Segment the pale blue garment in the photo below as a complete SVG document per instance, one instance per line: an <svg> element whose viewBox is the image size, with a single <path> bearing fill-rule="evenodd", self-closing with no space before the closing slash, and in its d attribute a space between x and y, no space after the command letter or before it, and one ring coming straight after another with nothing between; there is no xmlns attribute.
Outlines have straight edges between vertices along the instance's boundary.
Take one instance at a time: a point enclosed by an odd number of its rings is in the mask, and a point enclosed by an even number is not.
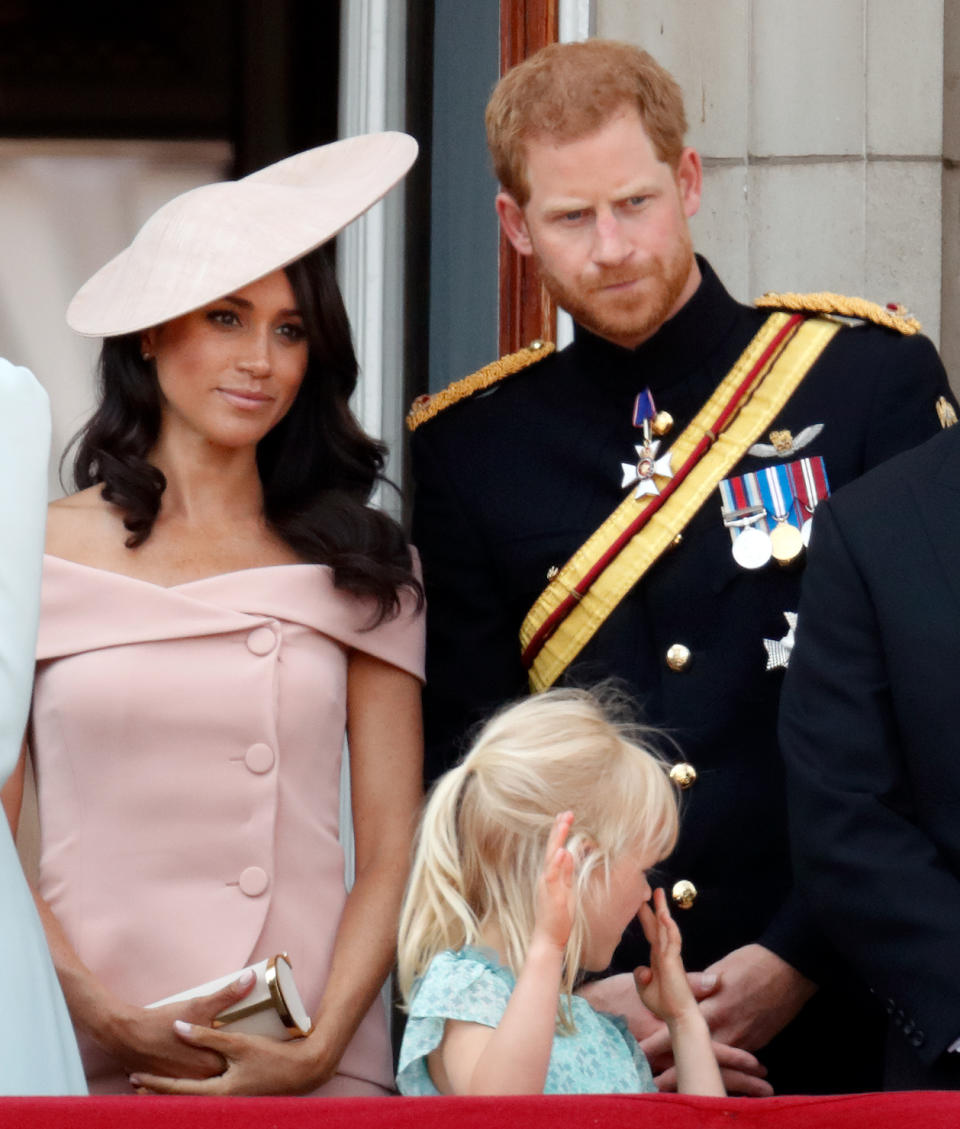
<svg viewBox="0 0 960 1129"><path fill-rule="evenodd" d="M0 783L6 782L18 759L31 697L44 531L50 420L47 396L30 372L0 358L0 631ZM4 1095L86 1094L84 1074L70 1021L31 895L23 874L7 822L0 817L0 1091Z"/></svg>
<svg viewBox="0 0 960 1129"><path fill-rule="evenodd" d="M492 950L469 947L459 951L447 950L437 955L415 987L399 1058L398 1089L405 1095L438 1095L427 1069L427 1055L440 1044L446 1019L464 1020L495 1028L499 1023L515 986L514 975L501 965ZM571 1006L576 1030L574 1034L555 1033L544 1094L652 1092L656 1090L647 1060L622 1017L595 1011L585 999L574 995Z"/></svg>

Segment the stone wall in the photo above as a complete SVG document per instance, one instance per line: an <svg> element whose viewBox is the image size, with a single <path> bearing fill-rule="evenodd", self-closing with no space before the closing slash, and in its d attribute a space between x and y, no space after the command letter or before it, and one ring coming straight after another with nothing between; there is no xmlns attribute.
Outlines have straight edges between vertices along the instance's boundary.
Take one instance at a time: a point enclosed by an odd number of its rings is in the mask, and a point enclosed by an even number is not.
<svg viewBox="0 0 960 1129"><path fill-rule="evenodd" d="M691 143L702 153L706 173L703 205L693 224L696 245L710 258L737 297L748 301L767 290L829 290L906 304L941 347L946 365L960 388L960 327L957 322L960 214L960 5L948 0L915 0L910 6L891 0L788 0L596 0L594 18L595 35L630 40L648 49L675 74L685 91Z"/></svg>

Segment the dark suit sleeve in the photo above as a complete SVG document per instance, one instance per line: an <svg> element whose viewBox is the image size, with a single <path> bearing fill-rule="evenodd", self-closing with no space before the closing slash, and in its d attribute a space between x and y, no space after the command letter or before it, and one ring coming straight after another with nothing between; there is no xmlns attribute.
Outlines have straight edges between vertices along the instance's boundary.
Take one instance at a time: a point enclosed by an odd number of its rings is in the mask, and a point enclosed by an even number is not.
<svg viewBox="0 0 960 1129"><path fill-rule="evenodd" d="M429 424L415 434L411 449L415 487L412 538L422 559L427 606L427 657L424 695L425 751L425 776L428 784L459 759L466 747L465 734L493 709L526 692L526 677L520 661L519 622L509 607L503 585L489 547L462 487L461 476L482 474L482 467L457 467L455 451L447 455L441 442L433 439Z"/></svg>
<svg viewBox="0 0 960 1129"><path fill-rule="evenodd" d="M960 1033L960 883L946 866L936 844L912 818L901 720L896 716L884 649L892 634L867 580L871 559L869 538L852 551L828 502L818 512L799 614L797 636L781 703L780 740L787 767L791 836L798 884L828 938L879 997L896 1026L925 1062L933 1062Z"/></svg>
<svg viewBox="0 0 960 1129"><path fill-rule="evenodd" d="M790 893L758 940L760 944L778 956L820 987L828 986L838 975L836 955L812 920L808 907L795 887Z"/></svg>

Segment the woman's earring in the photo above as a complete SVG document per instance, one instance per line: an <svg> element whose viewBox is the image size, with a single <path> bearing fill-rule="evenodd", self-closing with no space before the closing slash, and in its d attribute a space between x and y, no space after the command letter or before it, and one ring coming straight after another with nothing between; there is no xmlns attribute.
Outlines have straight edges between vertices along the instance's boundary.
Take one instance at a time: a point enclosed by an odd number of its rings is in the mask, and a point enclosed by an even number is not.
<svg viewBox="0 0 960 1129"><path fill-rule="evenodd" d="M142 358L145 362L150 362L153 358L153 353L147 350L143 350L141 354Z"/></svg>

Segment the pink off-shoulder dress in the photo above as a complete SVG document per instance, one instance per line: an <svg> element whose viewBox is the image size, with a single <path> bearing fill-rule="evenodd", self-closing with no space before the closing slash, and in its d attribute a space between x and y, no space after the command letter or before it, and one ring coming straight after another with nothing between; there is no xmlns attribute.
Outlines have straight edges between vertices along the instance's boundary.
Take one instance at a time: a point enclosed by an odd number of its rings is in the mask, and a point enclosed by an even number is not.
<svg viewBox="0 0 960 1129"><path fill-rule="evenodd" d="M423 678L423 619L407 602L400 616L369 630L373 603L334 589L331 569L315 565L271 566L223 574L167 588L50 556L45 557L32 723L41 823L40 888L82 959L122 1000L143 1005L283 951L288 952L305 1005L314 1014L322 995L346 892L338 821L348 656L355 648ZM327 1092L366 1093L393 1086L387 1015L378 1000L361 1024ZM124 1072L89 1040L80 1040L92 1092L131 1092ZM388 748L381 771L392 771Z"/></svg>

